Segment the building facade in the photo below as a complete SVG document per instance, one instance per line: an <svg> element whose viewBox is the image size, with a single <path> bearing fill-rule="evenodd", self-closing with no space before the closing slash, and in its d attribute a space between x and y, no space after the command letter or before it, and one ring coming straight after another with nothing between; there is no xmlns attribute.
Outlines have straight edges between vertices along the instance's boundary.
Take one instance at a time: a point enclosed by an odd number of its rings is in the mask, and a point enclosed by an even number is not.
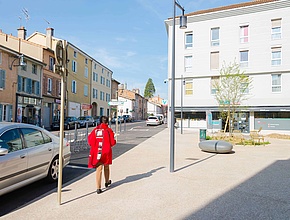
<svg viewBox="0 0 290 220"><path fill-rule="evenodd" d="M240 129L244 126L246 131L262 128L264 130L290 130L290 74L290 0L265 0L263 1L253 1L206 10L194 12L187 14L187 29L176 29L175 39L176 45L175 104L176 108L175 116L180 118L181 108L183 109L183 118L190 121L183 126L193 127L198 124L193 121L205 121L209 113L214 121L219 119L219 107L215 97L214 81L219 80L220 73L223 63L228 64L236 62L240 65L240 70L252 79L252 88L246 94L247 100L241 103L235 116L236 122L235 129ZM165 21L168 34L169 68L168 76L171 81L172 19ZM184 86L179 80L185 80ZM171 82L169 82L169 95ZM206 126L206 122L201 126Z"/></svg>

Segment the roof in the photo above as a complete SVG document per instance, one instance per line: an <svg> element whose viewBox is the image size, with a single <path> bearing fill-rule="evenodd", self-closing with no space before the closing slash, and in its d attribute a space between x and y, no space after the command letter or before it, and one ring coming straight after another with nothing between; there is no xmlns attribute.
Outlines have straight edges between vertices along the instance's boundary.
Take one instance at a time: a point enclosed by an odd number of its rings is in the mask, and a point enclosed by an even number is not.
<svg viewBox="0 0 290 220"><path fill-rule="evenodd" d="M189 16L203 14L208 13L221 11L226 10L232 9L245 7L252 6L260 4L268 3L278 1L280 0L255 0L253 1L252 1L240 3L224 6L219 7L210 9L201 10L193 12L186 14L186 16Z"/></svg>

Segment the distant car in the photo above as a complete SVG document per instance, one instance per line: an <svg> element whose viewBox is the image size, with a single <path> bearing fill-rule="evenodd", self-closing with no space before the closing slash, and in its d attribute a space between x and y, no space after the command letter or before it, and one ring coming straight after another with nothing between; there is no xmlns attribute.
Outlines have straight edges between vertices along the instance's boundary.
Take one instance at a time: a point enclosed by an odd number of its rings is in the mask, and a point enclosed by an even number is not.
<svg viewBox="0 0 290 220"><path fill-rule="evenodd" d="M98 125L102 122L100 120L101 116L93 116L95 123L95 125Z"/></svg>
<svg viewBox="0 0 290 220"><path fill-rule="evenodd" d="M124 115L122 116L125 122L132 122L133 120L132 116L130 115Z"/></svg>
<svg viewBox="0 0 290 220"><path fill-rule="evenodd" d="M0 122L0 182L1 180L0 189L0 196L14 190L46 177L48 181L55 182L58 180L59 162L59 151L60 139L56 136L43 128L28 124L7 122ZM63 166L65 166L69 163L71 155L70 146L69 142L64 138L63 147Z"/></svg>
<svg viewBox="0 0 290 220"><path fill-rule="evenodd" d="M122 123L124 123L124 118L122 116L118 116L118 120Z"/></svg>
<svg viewBox="0 0 290 220"><path fill-rule="evenodd" d="M160 114L155 115L157 116L160 121L160 124L164 124L164 116Z"/></svg>
<svg viewBox="0 0 290 220"><path fill-rule="evenodd" d="M156 116L149 116L146 121L146 124L147 126L152 125L160 125L160 121L158 117Z"/></svg>
<svg viewBox="0 0 290 220"><path fill-rule="evenodd" d="M96 124L94 118L91 116L81 116L77 118L79 119L78 120L79 122L81 127L86 127L86 125L87 123L89 127L91 126L95 126Z"/></svg>
<svg viewBox="0 0 290 220"><path fill-rule="evenodd" d="M116 123L117 119L117 117L115 117L111 119L111 123L114 124ZM121 122L121 120L119 116L118 118L118 124L122 123Z"/></svg>
<svg viewBox="0 0 290 220"><path fill-rule="evenodd" d="M68 116L70 117L65 117L64 122L64 129L69 130L76 127L75 126L76 124L77 128L80 128L80 123L77 118L73 116ZM54 121L51 126L51 130L61 129L60 128L60 121Z"/></svg>

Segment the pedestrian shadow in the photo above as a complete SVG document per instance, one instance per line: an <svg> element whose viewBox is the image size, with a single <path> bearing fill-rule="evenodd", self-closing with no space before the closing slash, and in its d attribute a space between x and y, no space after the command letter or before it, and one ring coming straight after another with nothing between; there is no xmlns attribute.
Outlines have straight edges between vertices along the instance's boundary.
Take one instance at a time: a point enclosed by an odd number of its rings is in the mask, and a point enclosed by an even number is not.
<svg viewBox="0 0 290 220"><path fill-rule="evenodd" d="M112 183L112 188L115 187L119 186L123 184L129 183L130 182L134 182L144 178L147 178L151 176L156 172L160 170L165 168L164 166L162 167L158 167L160 168L153 169L150 171L146 173L138 174L129 176L128 175L125 179L117 181L117 182Z"/></svg>
<svg viewBox="0 0 290 220"><path fill-rule="evenodd" d="M153 169L146 173L133 175L129 176L128 175L125 179L112 183L111 188L113 188L121 185L127 183L137 181L141 179L150 177L151 176L156 172L159 170L166 168L164 167L158 167L160 168ZM74 198L65 202L61 203L61 205L65 205L66 204L77 200L91 195L96 193L96 191L94 191L89 193L88 193L84 195ZM66 190L69 191L71 190Z"/></svg>

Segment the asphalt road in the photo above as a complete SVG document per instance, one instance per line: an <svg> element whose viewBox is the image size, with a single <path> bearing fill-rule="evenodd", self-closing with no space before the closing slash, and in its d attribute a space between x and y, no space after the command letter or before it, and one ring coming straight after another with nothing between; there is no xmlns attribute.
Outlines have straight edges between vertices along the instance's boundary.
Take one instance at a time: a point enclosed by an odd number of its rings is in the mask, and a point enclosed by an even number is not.
<svg viewBox="0 0 290 220"><path fill-rule="evenodd" d="M21 208L25 208L25 206L37 199L42 195L51 193L57 191L57 183L48 183L44 179L24 187L7 194L0 197L1 204L0 205L0 218L11 212L17 209ZM164 129L167 125L151 126L146 126L145 121L140 122L127 123L125 127L123 123L121 126L121 132L118 132L117 139L117 143L113 150L113 159L118 157L130 150L142 142ZM77 152L72 152L71 160L69 165L63 169L63 185L67 184L80 179L94 171L93 169L87 169L87 161L89 153L89 149L83 149ZM112 125L112 128L115 132L115 125ZM90 131L94 128L90 128L89 131ZM52 133L58 133L57 131ZM56 199L57 202L57 196Z"/></svg>

